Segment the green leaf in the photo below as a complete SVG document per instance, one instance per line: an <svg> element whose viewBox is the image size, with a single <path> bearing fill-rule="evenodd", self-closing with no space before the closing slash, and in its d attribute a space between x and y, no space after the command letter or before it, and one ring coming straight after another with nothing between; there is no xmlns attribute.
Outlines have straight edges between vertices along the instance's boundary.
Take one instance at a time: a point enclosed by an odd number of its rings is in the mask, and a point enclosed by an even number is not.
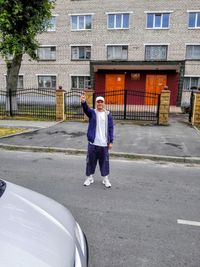
<svg viewBox="0 0 200 267"><path fill-rule="evenodd" d="M14 57L17 55L21 55L26 52L32 59L37 60L36 52L35 52L38 47L37 37L39 33L46 31L45 24L49 22L51 17L51 13L55 5L54 2L50 2L49 0L34 0L30 1L20 0L0 0L0 52L4 59L7 64L7 68L12 69L13 64L12 60L7 60L9 55L13 55ZM19 61L19 67L21 66L21 62ZM13 77L8 77L11 79Z"/></svg>

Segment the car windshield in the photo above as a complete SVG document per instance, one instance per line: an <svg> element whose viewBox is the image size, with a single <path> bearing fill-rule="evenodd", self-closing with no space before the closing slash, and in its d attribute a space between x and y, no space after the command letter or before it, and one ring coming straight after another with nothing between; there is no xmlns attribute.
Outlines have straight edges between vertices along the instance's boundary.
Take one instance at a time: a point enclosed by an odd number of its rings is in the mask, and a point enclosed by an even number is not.
<svg viewBox="0 0 200 267"><path fill-rule="evenodd" d="M2 196L6 188L6 183L2 180L0 178L0 198Z"/></svg>

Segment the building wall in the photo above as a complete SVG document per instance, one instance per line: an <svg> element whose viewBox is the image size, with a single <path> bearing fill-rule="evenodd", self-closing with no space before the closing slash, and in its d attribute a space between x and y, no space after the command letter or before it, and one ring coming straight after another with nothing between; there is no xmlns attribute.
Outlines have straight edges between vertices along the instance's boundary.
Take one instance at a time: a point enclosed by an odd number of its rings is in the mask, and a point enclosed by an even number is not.
<svg viewBox="0 0 200 267"><path fill-rule="evenodd" d="M191 43L196 44L200 44L200 29L188 30L188 10L200 10L199 0L167 0L154 1L114 0L57 0L56 8L53 12L57 19L56 28L56 32L47 32L37 36L41 45L55 45L57 49L56 61L30 62L28 56L24 56L20 74L24 76L24 87L37 87L37 74L49 74L56 75L57 79L57 86L62 85L64 89L70 90L71 86L71 75L90 75L90 61L71 61L71 45L80 44L84 44L91 45L91 60L107 60L106 44L125 44L129 46L128 53L128 61L144 61L145 48L145 44L168 44L168 56L167 60L185 60L186 44ZM154 30L146 29L146 11L171 11L170 22L170 28L165 30ZM127 30L107 30L107 12L130 12L130 28ZM86 31L71 31L70 22L70 14L93 14L92 26L92 30ZM200 76L200 61L186 61L185 71L185 75L190 76ZM6 69L3 60L0 60L0 88L5 87L5 79Z"/></svg>

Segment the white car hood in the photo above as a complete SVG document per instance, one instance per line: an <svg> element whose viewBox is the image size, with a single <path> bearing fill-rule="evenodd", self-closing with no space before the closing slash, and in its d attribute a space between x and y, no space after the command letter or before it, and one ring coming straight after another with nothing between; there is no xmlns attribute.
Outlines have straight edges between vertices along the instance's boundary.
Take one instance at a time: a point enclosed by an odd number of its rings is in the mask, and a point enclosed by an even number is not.
<svg viewBox="0 0 200 267"><path fill-rule="evenodd" d="M1 254L0 267L70 267L74 266L75 241L74 231L75 221L70 212L60 204L51 199L32 191L16 185L7 182L7 187L4 193L0 199L0 248Z"/></svg>

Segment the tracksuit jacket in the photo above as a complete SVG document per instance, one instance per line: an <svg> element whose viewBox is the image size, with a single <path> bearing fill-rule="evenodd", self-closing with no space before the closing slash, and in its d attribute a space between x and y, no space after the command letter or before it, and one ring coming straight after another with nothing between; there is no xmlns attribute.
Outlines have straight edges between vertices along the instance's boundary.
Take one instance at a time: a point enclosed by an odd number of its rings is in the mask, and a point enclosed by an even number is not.
<svg viewBox="0 0 200 267"><path fill-rule="evenodd" d="M96 114L96 109L91 109L86 102L82 103L81 103L84 113L86 114L89 119L89 123L88 127L87 136L88 142L93 143L94 143L95 138L96 134L96 121L97 123ZM114 128L112 116L110 112L106 110L104 110L107 116L106 117L106 129L107 143L113 143L113 136Z"/></svg>

